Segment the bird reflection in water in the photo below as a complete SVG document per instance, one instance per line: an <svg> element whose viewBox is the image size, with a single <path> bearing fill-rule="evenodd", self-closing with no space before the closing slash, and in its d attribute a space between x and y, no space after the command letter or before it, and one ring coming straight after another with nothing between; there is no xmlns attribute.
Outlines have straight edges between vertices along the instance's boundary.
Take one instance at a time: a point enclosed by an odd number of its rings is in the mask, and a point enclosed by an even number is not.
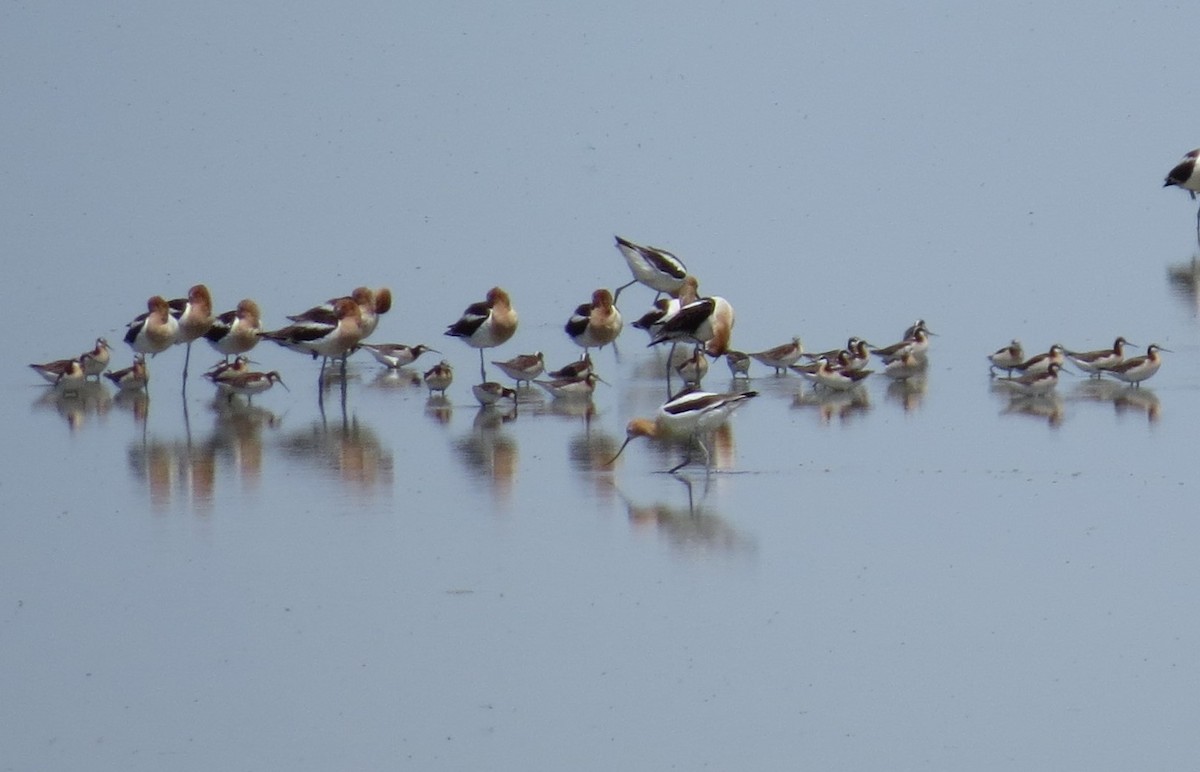
<svg viewBox="0 0 1200 772"><path fill-rule="evenodd" d="M863 388L856 388L843 391L812 389L798 392L793 399L792 405L793 409L816 409L821 424L829 425L836 418L845 423L866 412L870 409L870 402L867 390Z"/></svg>
<svg viewBox="0 0 1200 772"><path fill-rule="evenodd" d="M369 388L387 391L405 390L414 387L420 388L422 384L421 373L405 368L385 368L378 371L374 379L368 384Z"/></svg>
<svg viewBox="0 0 1200 772"><path fill-rule="evenodd" d="M137 425L145 426L148 419L150 402L148 394L143 390L122 390L117 393L113 400L114 407L129 412Z"/></svg>
<svg viewBox="0 0 1200 772"><path fill-rule="evenodd" d="M518 414L515 407L500 409L491 405L479 407L473 422L471 432L455 441L453 446L456 454L467 470L475 479L486 482L497 496L506 500L510 498L516 475L518 463L518 447L516 441L504 431L504 425L516 420Z"/></svg>
<svg viewBox="0 0 1200 772"><path fill-rule="evenodd" d="M920 408L927 390L927 378L923 375L899 380L893 380L888 384L886 392L886 400L899 404L905 412L913 412Z"/></svg>
<svg viewBox="0 0 1200 772"><path fill-rule="evenodd" d="M449 399L443 394L440 393L436 395L431 394L428 398L425 404L425 414L437 423L444 426L449 424L453 415L453 406Z"/></svg>
<svg viewBox="0 0 1200 772"><path fill-rule="evenodd" d="M675 474L676 479L686 488L686 505L657 502L645 505L634 504L623 492L617 491L625 504L630 524L637 531L652 531L665 537L672 548L690 556L701 557L714 555L735 556L752 556L758 550L755 541L732 528L724 518L704 503L705 494L697 502L692 480Z"/></svg>
<svg viewBox="0 0 1200 772"><path fill-rule="evenodd" d="M1135 387L1122 383L1105 379L1089 379L1078 384L1071 394L1072 399L1088 402L1111 403L1117 415L1132 414L1143 414L1150 423L1156 423L1161 416L1161 406L1158 396L1148 387Z"/></svg>
<svg viewBox="0 0 1200 772"><path fill-rule="evenodd" d="M289 460L306 463L344 483L349 490L360 494L371 495L392 490L394 477L392 452L382 445L375 431L356 417L347 417L343 411L342 420L331 422L324 420L315 421L308 428L292 432L283 438L281 445L284 454Z"/></svg>
<svg viewBox="0 0 1200 772"><path fill-rule="evenodd" d="M189 427L184 438L170 441L145 437L129 446L128 461L133 476L147 485L153 512L162 513L183 505L189 505L198 515L210 514L219 480L226 474L239 480L245 489L255 490L260 483L263 464L263 430L278 426L278 419L271 411L241 403L218 400L211 405L214 412L214 425L210 436L199 441L193 441Z"/></svg>
<svg viewBox="0 0 1200 772"><path fill-rule="evenodd" d="M91 417L105 418L112 407L113 399L106 387L95 381L86 381L67 389L56 387L47 387L31 405L32 410L52 410L64 419L72 433L81 429Z"/></svg>
<svg viewBox="0 0 1200 772"><path fill-rule="evenodd" d="M1001 411L1001 415L1012 415L1027 416L1044 420L1052 428L1057 428L1062 425L1065 418L1064 400L1056 393L1031 396L1012 396L1005 408Z"/></svg>
<svg viewBox="0 0 1200 772"><path fill-rule="evenodd" d="M1187 304L1194 316L1200 315L1200 256L1195 256L1186 262L1168 266L1168 283L1174 295Z"/></svg>

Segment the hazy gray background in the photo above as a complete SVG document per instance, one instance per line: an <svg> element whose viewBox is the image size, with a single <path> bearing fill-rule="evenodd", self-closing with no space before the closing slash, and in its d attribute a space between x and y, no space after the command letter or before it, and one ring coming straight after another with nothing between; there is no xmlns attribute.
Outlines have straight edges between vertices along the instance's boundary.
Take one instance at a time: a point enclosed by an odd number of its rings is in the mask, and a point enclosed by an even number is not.
<svg viewBox="0 0 1200 772"><path fill-rule="evenodd" d="M1200 754L1194 441L1200 422L1200 370L1193 305L1170 290L1165 271L1196 253L1195 204L1160 180L1200 139L1191 5L1063 4L817 6L720 4L338 6L6 3L1 9L0 244L8 271L0 295L16 333L5 337L8 459L0 468L0 769L611 769L716 768L1184 769ZM592 467L620 442L625 421L662 400L641 335L625 334L592 422L533 411L498 429L479 428L468 387L476 355L440 332L494 283L512 291L523 327L501 356L541 348L555 365L576 354L559 327L594 287L627 281L612 234L668 247L739 310L735 346L761 349L799 334L818 349L859 333L886 344L919 315L938 332L928 395L911 413L871 383L872 409L843 421L791 403L799 381L759 379L764 395L739 415L723 473L693 489L657 473L675 458L637 445L612 473ZM181 351L160 356L147 429L119 410L92 415L71 433L23 364L77 353L102 333L115 342L151 293L178 296L203 280L222 310L255 296L269 323L358 284L391 285L398 299L377 337L438 346L459 369L449 423L433 421L420 388L375 389L373 367L359 363L346 417L316 413L311 363L276 349L255 354L294 388L262 397L274 420L250 429L215 417L197 380L185 419L175 386ZM989 390L981 357L1016 335L1030 347L1107 345L1116 334L1174 349L1152 386L1157 418L1073 398L1061 426L1010 414ZM651 295L631 288L621 304L634 317Z"/></svg>

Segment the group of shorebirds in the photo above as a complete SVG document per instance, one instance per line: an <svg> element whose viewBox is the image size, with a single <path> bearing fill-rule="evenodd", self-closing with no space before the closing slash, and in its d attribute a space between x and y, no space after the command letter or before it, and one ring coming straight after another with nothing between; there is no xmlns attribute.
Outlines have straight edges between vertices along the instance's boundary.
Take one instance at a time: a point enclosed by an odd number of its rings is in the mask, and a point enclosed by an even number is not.
<svg viewBox="0 0 1200 772"><path fill-rule="evenodd" d="M568 318L564 332L585 351L580 359L548 373L541 352L491 362L517 385L537 384L556 398L589 397L601 377L593 370L590 352L613 343L624 329L616 303L622 291L637 282L657 292L652 308L631 324L649 333L650 345L671 344L665 372L668 398L653 417L630 420L620 453L634 437L671 438L687 442L689 454L673 471L691 462L694 448L709 456L703 437L726 421L732 412L758 394L748 388L727 392L708 392L699 388L711 358L724 358L735 380L748 378L751 361L757 361L781 374L793 370L824 392L844 392L859 388L872 371L867 366L872 356L879 358L884 376L897 382L921 378L926 370L930 331L923 319L906 329L900 342L879 348L853 336L842 349L806 353L799 338L766 350L746 353L730 349L734 309L722 296L700 296L698 281L672 252L616 237L616 245L634 278L614 291L599 289ZM30 366L67 395L90 379L108 378L122 391L146 390L149 380L146 358L183 343L187 348L182 376L185 389L192 342L204 338L224 359L204 374L228 401L241 394L248 400L278 384L287 388L278 371L252 372L247 354L263 339L322 360L321 378L330 359L341 363L344 384L345 360L361 347L387 368L403 368L433 349L428 346L366 342L392 304L391 290L362 288L288 317L290 324L275 330L262 330L259 306L248 298L226 313L214 314L212 297L206 285L196 284L184 298L169 300L157 295L148 299L146 311L128 324L124 339L135 354L131 366L108 371L112 352L104 337L79 356ZM1144 356L1124 358L1127 341L1119 336L1111 349L1075 353L1057 345L1028 359L1017 339L988 356L991 369L1007 372L997 380L1020 395L1037 396L1051 393L1067 360L1095 377L1107 375L1137 386L1159 371L1161 346L1150 344ZM471 304L444 333L480 351L480 383L471 388L481 405L517 404L517 390L488 379L483 352L511 340L518 327L518 315L506 290L494 286L483 301ZM1200 193L1200 151L1193 150L1169 172L1163 185ZM426 387L443 395L453 382L453 368L444 360L423 373ZM672 391L673 374L682 380L682 388Z"/></svg>

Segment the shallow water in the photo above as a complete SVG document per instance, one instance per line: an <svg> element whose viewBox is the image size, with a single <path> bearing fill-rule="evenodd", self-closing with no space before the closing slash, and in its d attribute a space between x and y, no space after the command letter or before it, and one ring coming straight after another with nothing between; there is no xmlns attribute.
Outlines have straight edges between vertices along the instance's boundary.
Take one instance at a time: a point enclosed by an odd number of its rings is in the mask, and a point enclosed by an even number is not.
<svg viewBox="0 0 1200 772"><path fill-rule="evenodd" d="M363 8L351 14L291 5L217 3L201 7L26 4L0 9L0 81L15 108L0 127L7 153L0 192L1 303L15 332L0 337L0 402L7 448L0 484L0 770L426 769L1179 769L1195 764L1200 657L1194 443L1200 419L1195 203L1160 180L1196 140L1192 49L1169 42L1194 23L1188 6L896 7L715 6L690 14L668 5ZM530 391L513 415L478 408L470 392L478 355L441 331L496 283L512 292L522 326L489 360L541 349L555 368L578 355L561 326L594 289L628 281L612 236L668 247L738 312L734 346L760 351L800 335L809 349L829 349L854 334L887 345L919 316L935 331L925 385L906 390L872 375L861 395L817 400L798 378L754 369L755 398L710 442L715 469L665 474L683 451L639 439L610 467L630 417L651 415L664 398L661 355L632 328L596 359L604 380L591 403L561 404ZM107 385L59 400L23 364L71 356L105 334L124 367L123 325L156 293L178 298L196 281L211 287L220 311L255 297L268 324L361 284L391 286L397 299L374 338L437 347L414 371L446 357L458 375L445 400L357 355L346 380L318 392L316 362L264 344L253 357L287 382L247 404L218 404L198 373L213 357L201 344L183 397L178 348L153 359L150 399L117 397ZM1139 390L1063 375L1057 399L1015 403L989 379L984 355L1017 336L1029 351L1107 346L1116 335L1169 348L1162 371ZM620 296L628 320L649 307L651 293L632 287ZM706 387L730 388L724 364L714 363Z"/></svg>

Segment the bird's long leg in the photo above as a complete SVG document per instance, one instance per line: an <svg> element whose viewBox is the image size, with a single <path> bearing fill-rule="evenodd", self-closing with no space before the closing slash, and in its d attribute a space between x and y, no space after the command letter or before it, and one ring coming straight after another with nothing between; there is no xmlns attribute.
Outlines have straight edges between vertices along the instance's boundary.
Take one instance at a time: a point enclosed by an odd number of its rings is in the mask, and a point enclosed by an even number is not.
<svg viewBox="0 0 1200 772"><path fill-rule="evenodd" d="M1200 209L1198 209L1197 216L1197 235L1198 245L1200 245ZM1193 193L1193 198L1195 197Z"/></svg>
<svg viewBox="0 0 1200 772"><path fill-rule="evenodd" d="M485 383L487 381L484 362L484 357L483 350L481 347L479 350L480 359L480 363L481 383Z"/></svg>
<svg viewBox="0 0 1200 772"><path fill-rule="evenodd" d="M677 341L673 341L667 357L666 374L666 380L668 400L672 397L671 382L671 373L674 354L677 345Z"/></svg>
<svg viewBox="0 0 1200 772"><path fill-rule="evenodd" d="M613 300L614 304L615 304L620 294L624 289L638 282L636 278L635 279L626 284L621 286L616 289L613 296Z"/></svg>
<svg viewBox="0 0 1200 772"><path fill-rule="evenodd" d="M183 368L183 382L182 391L186 394L186 389L190 357L190 351L192 342L188 341L186 345L185 354L185 360Z"/></svg>

